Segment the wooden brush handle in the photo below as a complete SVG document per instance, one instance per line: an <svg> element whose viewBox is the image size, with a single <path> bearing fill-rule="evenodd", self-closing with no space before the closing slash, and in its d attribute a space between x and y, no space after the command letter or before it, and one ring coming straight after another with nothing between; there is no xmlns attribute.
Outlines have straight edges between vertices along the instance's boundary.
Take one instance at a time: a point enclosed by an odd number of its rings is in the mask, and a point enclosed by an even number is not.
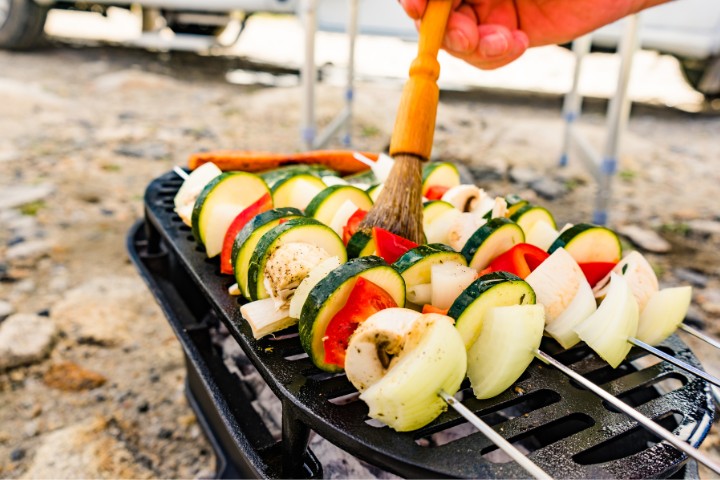
<svg viewBox="0 0 720 480"><path fill-rule="evenodd" d="M391 141L390 152L392 156L404 154L412 155L424 160L429 158L432 148L439 92L437 84L440 68L437 57L445 31L447 22L452 6L452 0L429 0L425 13L421 21L419 32L418 53L410 68L409 77L403 90Z"/></svg>

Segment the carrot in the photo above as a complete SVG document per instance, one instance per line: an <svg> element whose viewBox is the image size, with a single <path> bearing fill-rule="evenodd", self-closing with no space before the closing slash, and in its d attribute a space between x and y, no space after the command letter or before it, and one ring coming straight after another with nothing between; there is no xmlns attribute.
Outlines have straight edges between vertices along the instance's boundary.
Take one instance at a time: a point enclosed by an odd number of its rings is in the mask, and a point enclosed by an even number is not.
<svg viewBox="0 0 720 480"><path fill-rule="evenodd" d="M447 315L449 309L442 309L434 306L430 304L424 304L422 310L422 314L435 313L445 315Z"/></svg>
<svg viewBox="0 0 720 480"><path fill-rule="evenodd" d="M256 151L224 150L201 152L192 154L189 159L189 168L193 170L203 164L209 162L216 164L223 171L237 170L255 172L267 170L293 164L319 164L335 170L344 175L360 172L369 169L366 165L355 159L352 151L342 150L322 150L284 154L279 153ZM361 152L363 155L373 160L377 160L378 154Z"/></svg>

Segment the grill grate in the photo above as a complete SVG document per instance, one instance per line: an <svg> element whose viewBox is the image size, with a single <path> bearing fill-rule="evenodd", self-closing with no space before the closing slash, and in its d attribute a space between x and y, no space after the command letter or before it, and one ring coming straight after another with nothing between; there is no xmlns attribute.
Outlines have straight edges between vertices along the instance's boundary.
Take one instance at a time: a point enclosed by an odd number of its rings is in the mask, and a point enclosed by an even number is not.
<svg viewBox="0 0 720 480"><path fill-rule="evenodd" d="M240 314L241 300L226 293L234 279L220 274L217 260L206 259L203 248L197 247L192 234L173 211L173 198L182 181L172 171L151 182L145 194L146 218L129 234L129 252L171 323L185 351L188 367L188 396L196 411L204 412L203 425L217 451L228 453L228 445L236 445L240 458L219 458L227 476L310 477L322 476L322 467L307 446L310 429L361 459L404 477L526 478L527 474L451 409L421 430L399 434L368 419L366 405L358 399L354 389L343 374L328 374L315 368L301 349L295 327L256 342ZM554 477L615 478L669 477L681 468L687 457L658 439L554 369L535 360L513 387L489 401L475 399L467 383L456 397ZM544 340L543 349L697 447L712 424L714 408L709 385L665 362L654 362L643 352L634 348L623 365L613 370L583 345L564 352L552 340ZM252 397L234 375L230 375L210 340L209 328L221 321L283 405L282 440L276 442L250 404ZM691 351L674 335L660 347L665 351L699 366Z"/></svg>

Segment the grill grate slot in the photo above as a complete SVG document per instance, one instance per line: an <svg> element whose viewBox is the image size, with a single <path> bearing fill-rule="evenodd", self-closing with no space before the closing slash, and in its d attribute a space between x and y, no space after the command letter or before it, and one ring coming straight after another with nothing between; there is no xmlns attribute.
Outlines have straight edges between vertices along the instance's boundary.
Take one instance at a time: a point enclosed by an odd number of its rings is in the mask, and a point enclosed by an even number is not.
<svg viewBox="0 0 720 480"><path fill-rule="evenodd" d="M578 454L573 456L573 460L582 465L591 465L605 463L610 461L628 457L639 453L657 444L659 439L646 429L638 426L620 434L614 436L609 440L601 443ZM661 417L653 419L658 423L665 428L671 431L675 429L682 423L683 415L678 412L669 412Z"/></svg>
<svg viewBox="0 0 720 480"><path fill-rule="evenodd" d="M541 426L530 431L526 434L510 441L514 446L528 455L541 449L585 430L593 426L595 422L592 418L584 414L577 413ZM493 445L483 450L482 456L493 463L506 463L511 461L510 457L496 446Z"/></svg>

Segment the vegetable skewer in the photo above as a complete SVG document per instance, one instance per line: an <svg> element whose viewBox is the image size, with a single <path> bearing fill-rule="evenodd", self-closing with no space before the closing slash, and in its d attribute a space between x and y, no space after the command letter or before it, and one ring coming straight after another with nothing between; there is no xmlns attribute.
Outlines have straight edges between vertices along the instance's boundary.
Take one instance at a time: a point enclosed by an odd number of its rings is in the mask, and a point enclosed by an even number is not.
<svg viewBox="0 0 720 480"><path fill-rule="evenodd" d="M616 408L636 421L645 428L683 452L709 468L720 475L720 465L704 453L680 440L672 433L638 411L607 392L600 387L561 363L546 353L538 349L534 353L539 360L554 367Z"/></svg>
<svg viewBox="0 0 720 480"><path fill-rule="evenodd" d="M550 479L553 478L533 462L503 437L494 430L460 402L444 391L440 391L438 394L444 401L467 420L489 439L536 479Z"/></svg>

